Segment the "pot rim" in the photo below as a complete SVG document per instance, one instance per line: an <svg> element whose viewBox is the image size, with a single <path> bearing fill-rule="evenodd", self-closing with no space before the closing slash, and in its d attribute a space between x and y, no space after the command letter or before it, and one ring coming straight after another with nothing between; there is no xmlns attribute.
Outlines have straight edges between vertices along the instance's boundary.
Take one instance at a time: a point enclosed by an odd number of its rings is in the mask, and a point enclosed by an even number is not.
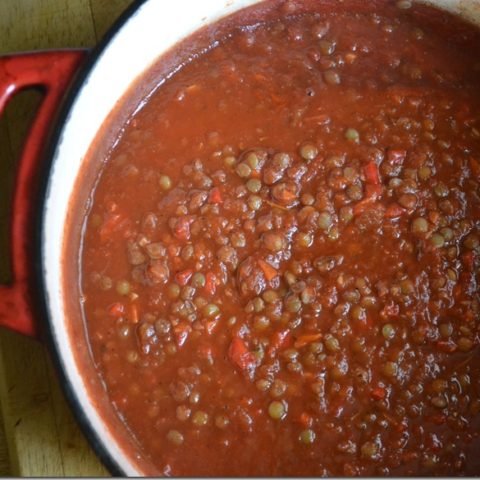
<svg viewBox="0 0 480 480"><path fill-rule="evenodd" d="M43 261L45 257L45 246L43 242L46 224L46 205L49 194L52 168L55 161L55 154L63 132L64 126L75 103L97 62L116 36L148 0L134 0L132 4L123 12L97 44L89 51L85 60L80 67L60 106L48 140L43 157L42 174L39 179L37 215L35 215L35 236L33 240L34 256L36 260L34 267L34 277L38 290L37 301L43 334L63 391L79 425L88 442L102 463L113 476L126 476L126 472L122 469L110 450L97 433L82 408L74 386L69 376L59 348L57 339L53 332L52 321L49 312L46 292L47 290Z"/></svg>

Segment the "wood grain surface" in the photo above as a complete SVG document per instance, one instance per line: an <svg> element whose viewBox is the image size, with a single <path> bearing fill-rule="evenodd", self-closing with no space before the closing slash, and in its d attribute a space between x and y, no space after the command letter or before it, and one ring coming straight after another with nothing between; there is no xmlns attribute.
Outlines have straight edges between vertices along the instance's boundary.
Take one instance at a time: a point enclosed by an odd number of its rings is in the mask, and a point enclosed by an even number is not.
<svg viewBox="0 0 480 480"><path fill-rule="evenodd" d="M31 476L104 476L108 474L91 449L79 429L65 400L45 347L37 341L2 330L0 336L0 475ZM95 45L113 22L132 0L0 0L0 54L22 51L54 48L87 47ZM29 123L41 99L36 92L26 92L16 97L10 104L0 122L0 283L9 282L8 233L9 202L13 183L15 162Z"/></svg>

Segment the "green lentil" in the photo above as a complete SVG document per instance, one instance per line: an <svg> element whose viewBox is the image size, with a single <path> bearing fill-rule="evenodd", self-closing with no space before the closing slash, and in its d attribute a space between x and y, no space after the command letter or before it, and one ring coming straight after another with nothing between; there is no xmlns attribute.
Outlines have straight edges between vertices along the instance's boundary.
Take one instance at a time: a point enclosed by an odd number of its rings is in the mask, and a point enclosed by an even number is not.
<svg viewBox="0 0 480 480"><path fill-rule="evenodd" d="M428 232L429 226L428 221L422 217L418 217L413 220L411 225L411 229L414 234L424 234Z"/></svg>
<svg viewBox="0 0 480 480"><path fill-rule="evenodd" d="M351 221L352 220L354 216L353 212L353 208L349 206L345 206L340 209L339 214L340 221L344 222L342 223L347 223Z"/></svg>
<svg viewBox="0 0 480 480"><path fill-rule="evenodd" d="M209 419L209 415L205 412L201 411L198 411L193 414L192 419L193 424L197 426L204 426L208 423Z"/></svg>
<svg viewBox="0 0 480 480"><path fill-rule="evenodd" d="M245 158L245 162L252 168L250 169L256 170L260 164L260 160L258 156L255 152L249 152L246 156Z"/></svg>
<svg viewBox="0 0 480 480"><path fill-rule="evenodd" d="M206 280L205 275L200 272L196 272L192 277L191 284L194 288L200 288L205 286Z"/></svg>
<svg viewBox="0 0 480 480"><path fill-rule="evenodd" d="M302 307L302 303L299 298L299 297L295 295L290 295L292 296L287 297L285 301L285 307L287 311L291 313L295 313L299 312Z"/></svg>
<svg viewBox="0 0 480 480"><path fill-rule="evenodd" d="M339 351L340 351L340 345L338 339L333 336L333 335L329 334L325 336L325 348L331 353L335 353Z"/></svg>
<svg viewBox="0 0 480 480"><path fill-rule="evenodd" d="M220 414L215 417L215 426L220 429L224 429L227 428L230 423L230 422L229 418L225 415Z"/></svg>
<svg viewBox="0 0 480 480"><path fill-rule="evenodd" d="M108 276L102 276L100 280L100 288L105 291L112 289L113 283L112 279Z"/></svg>
<svg viewBox="0 0 480 480"><path fill-rule="evenodd" d="M327 40L322 40L319 42L319 46L320 52L324 55L330 55L334 53L336 45L335 42Z"/></svg>
<svg viewBox="0 0 480 480"><path fill-rule="evenodd" d="M474 344L472 340L466 337L460 337L457 342L457 345L460 351L466 352L470 351L473 347Z"/></svg>
<svg viewBox="0 0 480 480"><path fill-rule="evenodd" d="M262 205L262 198L256 195L251 195L248 199L248 201L247 202L250 209L255 211L260 209Z"/></svg>
<svg viewBox="0 0 480 480"><path fill-rule="evenodd" d="M436 233L431 236L430 241L431 245L436 248L440 248L444 246L445 244L445 238L440 234Z"/></svg>
<svg viewBox="0 0 480 480"><path fill-rule="evenodd" d="M467 249L472 250L477 250L480 245L480 241L479 236L473 233L471 233L465 237L464 241L464 245Z"/></svg>
<svg viewBox="0 0 480 480"><path fill-rule="evenodd" d="M203 309L203 315L207 317L214 317L219 314L220 311L218 306L214 304L207 304Z"/></svg>
<svg viewBox="0 0 480 480"><path fill-rule="evenodd" d="M116 285L116 290L119 295L127 295L130 293L131 287L130 283L129 282L125 280L120 280L122 281L118 281Z"/></svg>
<svg viewBox="0 0 480 480"><path fill-rule="evenodd" d="M169 430L166 437L169 442L177 446L181 445L184 441L184 437L182 433L181 433L177 430Z"/></svg>
<svg viewBox="0 0 480 480"><path fill-rule="evenodd" d="M262 294L263 300L267 303L271 303L275 302L278 298L278 295L276 291L272 290L267 290Z"/></svg>
<svg viewBox="0 0 480 480"><path fill-rule="evenodd" d="M424 181L429 179L431 177L432 173L432 171L430 167L426 166L423 166L419 168L418 173L418 177L422 180Z"/></svg>
<svg viewBox="0 0 480 480"><path fill-rule="evenodd" d="M323 71L323 76L325 83L332 86L341 84L341 78L339 74L334 70L328 70L324 72Z"/></svg>
<svg viewBox="0 0 480 480"><path fill-rule="evenodd" d="M373 459L378 453L378 449L377 445L373 442L365 442L361 447L361 453L362 457L369 459Z"/></svg>
<svg viewBox="0 0 480 480"><path fill-rule="evenodd" d="M245 163L239 163L236 168L235 170L238 175L242 178L246 178L250 176L252 171L250 167Z"/></svg>
<svg viewBox="0 0 480 480"><path fill-rule="evenodd" d="M394 338L395 334L395 329L392 324L386 323L382 328L382 333L383 337L387 340L390 340Z"/></svg>
<svg viewBox="0 0 480 480"><path fill-rule="evenodd" d="M301 432L299 438L300 441L305 444L311 444L315 441L316 435L314 431L310 429L308 429Z"/></svg>
<svg viewBox="0 0 480 480"><path fill-rule="evenodd" d="M449 190L447 186L442 182L440 182L433 188L434 192L438 197L443 198L449 195Z"/></svg>
<svg viewBox="0 0 480 480"><path fill-rule="evenodd" d="M301 157L305 160L309 161L313 160L317 157L318 153L318 149L314 144L310 143L305 143L300 147L300 151L299 152Z"/></svg>
<svg viewBox="0 0 480 480"><path fill-rule="evenodd" d="M453 240L454 236L454 233L452 229L447 227L445 227L440 230L441 235L443 236L446 241L450 241Z"/></svg>
<svg viewBox="0 0 480 480"><path fill-rule="evenodd" d="M431 401L432 405L437 408L442 409L446 407L447 406L447 402L445 398L441 396L436 396L431 399Z"/></svg>
<svg viewBox="0 0 480 480"><path fill-rule="evenodd" d="M159 178L159 185L161 189L165 191L169 190L172 186L172 182L169 176L165 175L161 175Z"/></svg>
<svg viewBox="0 0 480 480"><path fill-rule="evenodd" d="M383 366L383 372L386 376L390 377L394 377L396 376L398 371L398 367L396 363L394 362L388 361L390 362L386 362Z"/></svg>
<svg viewBox="0 0 480 480"><path fill-rule="evenodd" d="M261 180L257 179L252 178L254 179L249 179L246 184L246 186L247 190L253 193L257 193L261 190L262 186Z"/></svg>
<svg viewBox="0 0 480 480"><path fill-rule="evenodd" d="M236 164L237 160L234 156L228 156L224 158L224 162L225 166L229 167L233 167Z"/></svg>
<svg viewBox="0 0 480 480"><path fill-rule="evenodd" d="M331 226L333 222L332 216L327 212L321 212L318 218L317 224L320 229L324 230L328 230Z"/></svg>
<svg viewBox="0 0 480 480"><path fill-rule="evenodd" d="M174 299L178 298L180 294L180 290L181 290L179 285L174 283L172 283L168 285L167 289L167 293L170 299Z"/></svg>
<svg viewBox="0 0 480 480"><path fill-rule="evenodd" d="M272 401L269 405L268 409L268 413L271 418L275 420L281 420L286 417L287 411L286 403L285 403L281 401Z"/></svg>
<svg viewBox="0 0 480 480"><path fill-rule="evenodd" d="M359 143L360 139L360 135L358 131L356 129L352 128L348 128L345 132L345 138L349 141L356 143Z"/></svg>

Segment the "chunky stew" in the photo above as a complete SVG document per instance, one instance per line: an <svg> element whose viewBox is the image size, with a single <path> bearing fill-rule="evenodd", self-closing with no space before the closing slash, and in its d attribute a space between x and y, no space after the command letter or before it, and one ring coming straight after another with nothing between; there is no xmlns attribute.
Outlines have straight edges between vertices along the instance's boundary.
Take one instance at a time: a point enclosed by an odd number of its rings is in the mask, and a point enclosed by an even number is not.
<svg viewBox="0 0 480 480"><path fill-rule="evenodd" d="M342 8L298 13L297 2L275 2L275 15L259 25L238 24L167 79L130 120L107 159L96 188L86 223L82 254L82 280L84 310L92 351L111 401L143 450L163 475L448 475L480 473L480 306L479 302L480 206L480 37L474 29L446 14L404 0L379 2L374 11L356 10L357 3L339 2Z"/></svg>

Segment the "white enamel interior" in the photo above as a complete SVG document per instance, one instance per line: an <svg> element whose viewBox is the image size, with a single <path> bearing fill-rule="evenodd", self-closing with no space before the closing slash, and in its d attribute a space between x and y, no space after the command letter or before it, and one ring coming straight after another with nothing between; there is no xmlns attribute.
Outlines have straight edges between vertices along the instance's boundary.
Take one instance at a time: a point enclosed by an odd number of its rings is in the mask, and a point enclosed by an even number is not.
<svg viewBox="0 0 480 480"><path fill-rule="evenodd" d="M178 0L172 1L151 0L144 3L113 38L98 60L79 93L62 130L60 140L56 149L50 179L44 215L42 268L47 290L47 306L56 343L71 383L75 388L78 401L92 427L121 469L129 475L142 475L141 471L128 457L94 407L87 392L87 387L74 359L75 341L67 335L64 298L70 292L64 292L62 284L62 247L72 191L88 149L105 119L134 80L140 75L163 53L180 40L201 27L241 8L255 3L260 0ZM480 23L480 0L421 0L427 3L438 5Z"/></svg>

